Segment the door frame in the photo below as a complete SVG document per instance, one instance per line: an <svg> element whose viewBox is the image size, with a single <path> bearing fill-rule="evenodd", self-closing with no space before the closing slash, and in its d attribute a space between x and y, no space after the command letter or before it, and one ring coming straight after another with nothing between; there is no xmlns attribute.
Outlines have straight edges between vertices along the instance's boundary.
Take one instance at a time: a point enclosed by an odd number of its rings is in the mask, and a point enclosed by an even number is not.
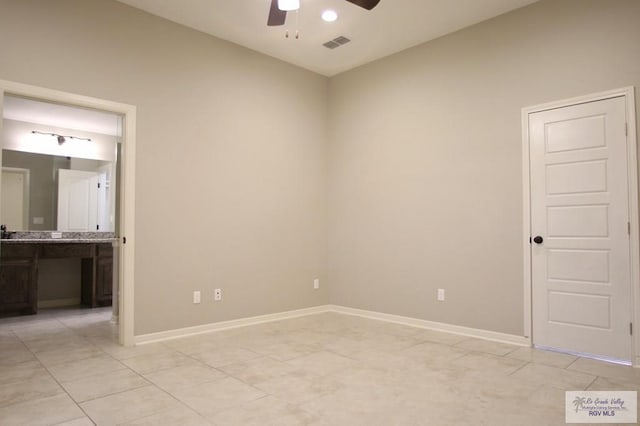
<svg viewBox="0 0 640 426"><path fill-rule="evenodd" d="M631 294L631 319L633 324L640 325L640 244L638 194L638 170L635 100L634 86L621 88L523 108L521 117L522 123L523 214L523 232L522 236L523 252L524 312L524 337L533 345L532 267L531 246L529 240L531 236L530 161L529 115L538 112L591 102L617 97L624 97L626 106L627 138L627 170L629 206L630 236ZM632 362L635 367L640 367L640 333L635 331L632 340Z"/></svg>
<svg viewBox="0 0 640 426"><path fill-rule="evenodd" d="M56 90L4 80L0 80L0 118L3 117L3 107L5 94L25 97L73 106L95 109L118 114L124 116L124 126L121 144L122 150L120 174L118 178L121 183L120 200L119 248L118 276L119 286L119 336L120 344L127 346L134 346L134 329L135 249L135 179L136 149L136 107L132 105ZM2 133L2 120L0 120L0 136ZM124 237L128 237L125 244Z"/></svg>

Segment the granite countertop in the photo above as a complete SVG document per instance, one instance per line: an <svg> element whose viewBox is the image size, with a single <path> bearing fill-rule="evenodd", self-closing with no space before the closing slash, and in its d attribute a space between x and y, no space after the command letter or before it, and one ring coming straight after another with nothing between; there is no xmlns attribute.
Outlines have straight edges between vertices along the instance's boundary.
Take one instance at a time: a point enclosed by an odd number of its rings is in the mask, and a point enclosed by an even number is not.
<svg viewBox="0 0 640 426"><path fill-rule="evenodd" d="M114 232L68 232L46 231L17 231L11 233L9 238L5 238L0 240L3 243L17 244L24 243L109 243L119 240Z"/></svg>
<svg viewBox="0 0 640 426"><path fill-rule="evenodd" d="M72 238L60 238L52 239L54 238L44 239L46 238L29 239L23 238L17 239L11 238L13 239L4 239L0 240L1 244L11 244L34 243L46 244L53 243L109 243L119 240L116 238L96 238L90 239Z"/></svg>

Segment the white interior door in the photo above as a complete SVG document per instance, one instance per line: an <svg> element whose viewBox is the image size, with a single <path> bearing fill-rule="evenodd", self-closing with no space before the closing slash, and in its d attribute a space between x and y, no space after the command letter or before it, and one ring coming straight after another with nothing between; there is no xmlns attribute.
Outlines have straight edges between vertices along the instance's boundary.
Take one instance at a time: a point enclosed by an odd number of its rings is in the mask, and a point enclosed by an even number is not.
<svg viewBox="0 0 640 426"><path fill-rule="evenodd" d="M79 232L88 231L96 231L98 223L98 216L97 212L98 200L98 174L94 172L60 169L58 177L58 231L65 231Z"/></svg>
<svg viewBox="0 0 640 426"><path fill-rule="evenodd" d="M98 231L113 232L114 230L114 195L112 190L111 177L111 171L112 165L108 165L98 169L98 198L97 202L98 226Z"/></svg>
<svg viewBox="0 0 640 426"><path fill-rule="evenodd" d="M8 230L24 230L28 229L29 174L29 169L6 168L2 168L2 185L0 189L1 198L0 203L0 221L7 226Z"/></svg>
<svg viewBox="0 0 640 426"><path fill-rule="evenodd" d="M631 360L631 291L628 182L627 177L626 114L624 96L529 114L531 193L531 237L541 237L543 242L532 241L532 285L533 341L535 345L623 360Z"/></svg>

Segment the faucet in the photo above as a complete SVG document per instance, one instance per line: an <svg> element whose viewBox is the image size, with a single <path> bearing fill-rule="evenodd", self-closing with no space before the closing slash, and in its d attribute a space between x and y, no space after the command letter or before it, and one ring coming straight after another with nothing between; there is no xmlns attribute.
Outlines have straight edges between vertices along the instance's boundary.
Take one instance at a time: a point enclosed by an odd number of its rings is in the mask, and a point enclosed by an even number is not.
<svg viewBox="0 0 640 426"><path fill-rule="evenodd" d="M5 224L1 224L3 225L0 225L1 237L1 239L8 239L12 237L10 236L16 233L14 232L7 231L7 228Z"/></svg>

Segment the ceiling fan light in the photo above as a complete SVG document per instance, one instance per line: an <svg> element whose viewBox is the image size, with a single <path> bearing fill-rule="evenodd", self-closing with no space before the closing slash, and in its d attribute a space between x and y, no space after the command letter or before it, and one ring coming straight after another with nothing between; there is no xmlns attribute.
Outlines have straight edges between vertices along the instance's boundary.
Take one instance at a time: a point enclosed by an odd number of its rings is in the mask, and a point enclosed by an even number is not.
<svg viewBox="0 0 640 426"><path fill-rule="evenodd" d="M337 13L333 10L328 9L330 10L327 10L323 11L321 16L324 21L327 22L333 22L337 20Z"/></svg>
<svg viewBox="0 0 640 426"><path fill-rule="evenodd" d="M300 7L300 1L298 0L278 0L278 8L283 11L289 11L298 10Z"/></svg>

